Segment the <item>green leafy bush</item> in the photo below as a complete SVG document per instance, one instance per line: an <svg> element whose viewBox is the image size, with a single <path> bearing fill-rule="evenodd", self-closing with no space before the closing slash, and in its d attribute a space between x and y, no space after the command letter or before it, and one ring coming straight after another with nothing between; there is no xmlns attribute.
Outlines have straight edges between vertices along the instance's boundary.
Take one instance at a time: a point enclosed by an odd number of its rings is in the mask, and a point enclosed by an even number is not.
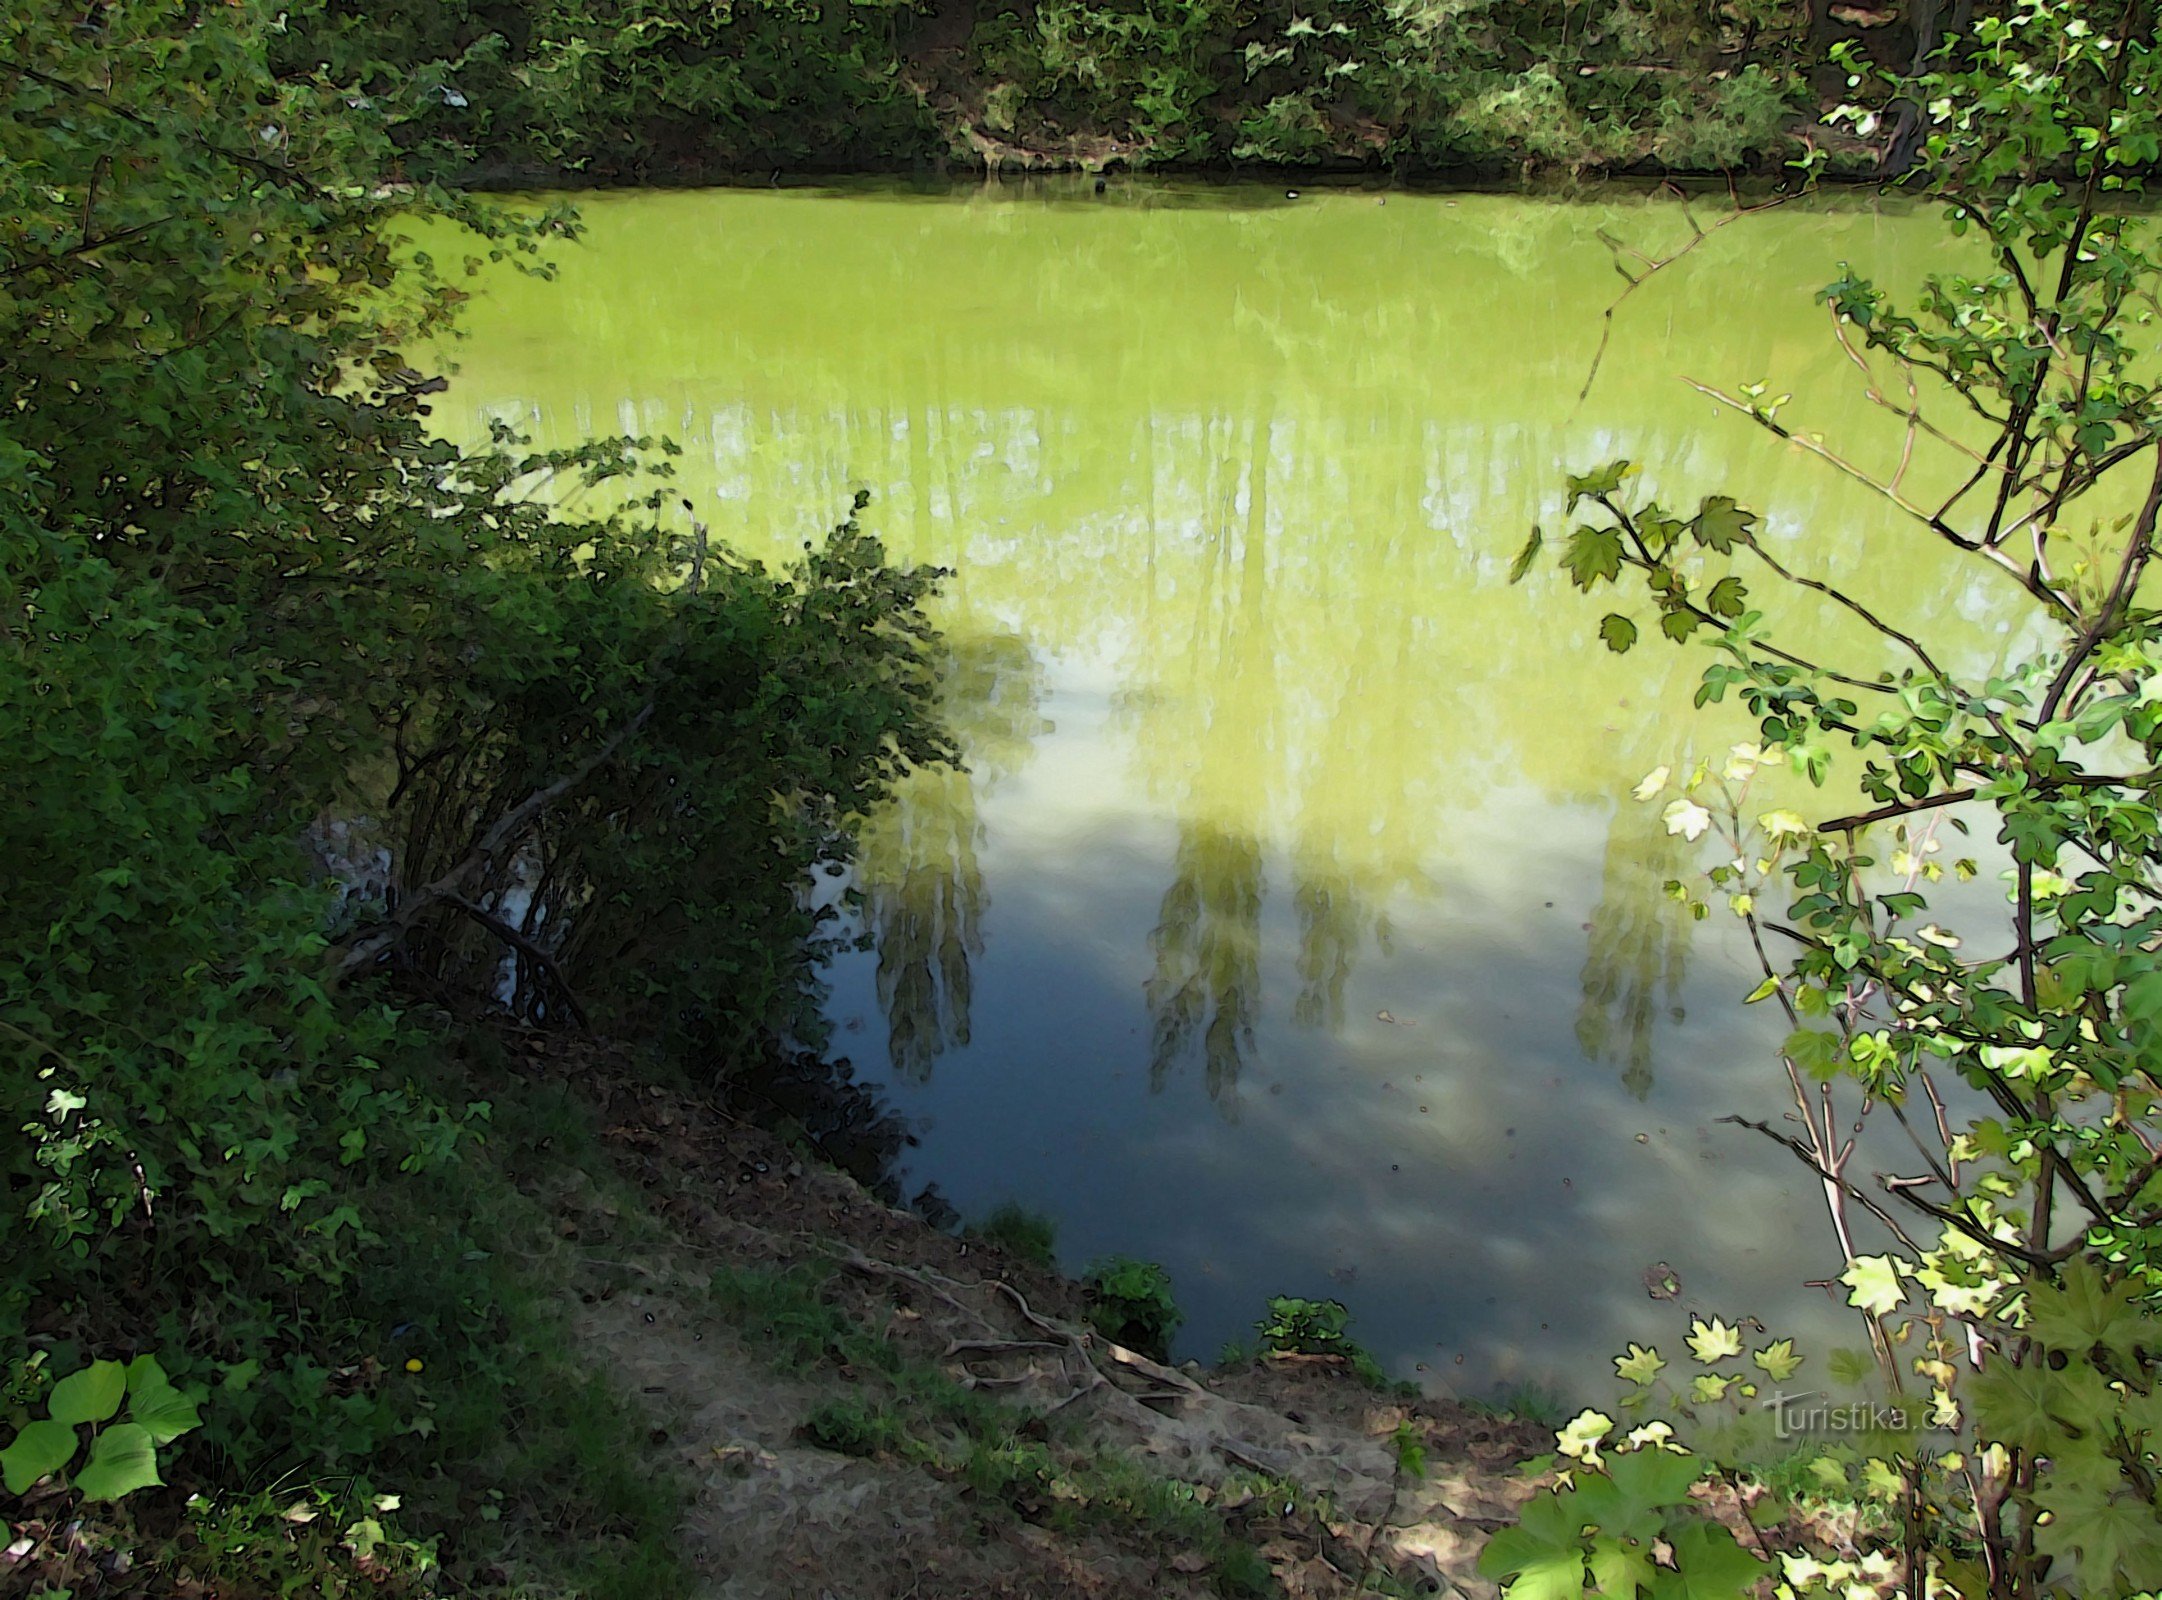
<svg viewBox="0 0 2162 1600"><path fill-rule="evenodd" d="M10 1494L21 1496L46 1477L59 1476L88 1502L109 1501L160 1483L158 1451L200 1426L199 1397L182 1391L171 1383L154 1355L145 1354L129 1362L95 1361L54 1381L45 1399L46 1416L21 1421L10 1444L0 1450L0 1479ZM87 1455L71 1468L84 1441L87 1427Z"/></svg>
<svg viewBox="0 0 2162 1600"><path fill-rule="evenodd" d="M922 603L935 576L891 567L851 520L781 573L751 567L706 537L668 491L668 447L621 440L539 455L509 439L461 452L429 432L429 380L401 352L448 325L469 263L507 256L534 270L569 218L387 180L413 152L394 137L396 85L270 68L295 35L281 7L119 0L64 28L35 7L0 14L0 331L0 713L16 737L0 773L7 892L0 900L0 1110L13 1134L0 1156L0 1348L63 1328L94 1352L150 1334L175 1357L174 1379L211 1390L203 1470L229 1477L400 1466L431 1483L455 1435L466 1471L488 1450L597 1503L621 1585L668 1586L644 1539L670 1492L625 1460L618 1407L602 1412L562 1369L531 1287L499 1267L497 1227L536 1228L485 1142L521 1117L529 1083L479 1084L448 1015L509 1005L544 1025L583 1018L666 1047L701 1076L756 1071L777 1031L800 1030L821 929L796 895L809 865L846 856L855 819L910 762L940 757ZM123 1418L100 1431L75 1484L122 1481L96 1476L144 1423ZM14 1456L22 1473L59 1451L57 1413ZM426 1372L405 1370L397 1339L426 1326ZM504 1437L507 1395L548 1421ZM567 511L567 489L615 511Z"/></svg>
<svg viewBox="0 0 2162 1600"><path fill-rule="evenodd" d="M1904 301L1850 270L1823 290L1839 343L1904 431L1901 464L1881 477L1756 384L1713 395L1741 419L1873 489L1892 518L1976 573L1961 622L2005 643L1977 653L1972 634L1922 637L1857 574L1818 572L1807 537L1771 539L1756 514L1725 494L1668 507L1647 472L1623 460L1569 478L1558 566L1577 590L1617 597L1598 634L1617 653L1651 635L1710 648L1696 703L1740 702L1755 734L1720 757L1660 766L1635 791L1711 863L1667 891L1696 915L1738 918L1762 966L1750 1003L1777 1005L1787 1029L1777 1068L1794 1113L1778 1125L1735 1118L1806 1165L1825 1204L1837 1274L1872 1343L1838 1378L1881 1382L1905 1431L1809 1456L1803 1486L1868 1508L1844 1549L1799 1541L1778 1551L1782 1593L2125 1594L2162 1584L2157 1298L2162 1296L2162 1169L2153 1066L2162 1011L2161 618L2146 584L2162 519L2162 416L2145 311L2162 277L2142 190L2162 148L2162 57L2144 7L2106 31L2078 4L2038 1L1974 19L1974 39L1890 75L1841 48L1858 100L1841 118L1913 155L1913 185L1973 247ZM1674 1573L1584 1538L1651 1514L1617 1488L1595 1505L1570 1488L1490 1555L1516 1597L1562 1593L1586 1570L1605 1592L1671 1592ZM1735 1327L1697 1326L1689 1405L1700 1410L1752 1391ZM1705 1476L1772 1514L1792 1469L1753 1460L1733 1433L1701 1441ZM1860 796L1820 820L1751 796L1762 773L1782 769L1819 787L1838 777ZM1943 848L1979 828L2003 847L2003 901L1947 894L1984 868ZM1917 1167L1863 1181L1867 1125L1890 1119ZM1587 1412L1562 1437L1592 1469L1610 1420ZM1633 1347L1621 1375L1649 1387L1661 1358ZM1774 1345L1752 1358L1777 1380L1793 1351ZM1544 546L1535 528L1515 571L1524 576ZM1805 621L1834 614L1850 633Z"/></svg>
<svg viewBox="0 0 2162 1600"><path fill-rule="evenodd" d="M975 1236L995 1244L1032 1263L1049 1269L1055 1262L1056 1224L1051 1218L1008 1201L995 1209L982 1221L968 1230Z"/></svg>
<svg viewBox="0 0 2162 1600"><path fill-rule="evenodd" d="M1341 1302L1332 1300L1318 1301L1289 1296L1276 1296L1268 1301L1266 1314L1256 1327L1264 1350L1298 1353L1340 1355L1355 1347L1348 1335L1350 1312Z"/></svg>
<svg viewBox="0 0 2162 1600"><path fill-rule="evenodd" d="M497 0L452 10L411 0L304 0L277 43L281 71L362 86L365 113L393 132L408 171L501 180L562 172L604 182L872 165L1205 162L1602 167L1658 161L1691 170L1776 162L1794 146L1787 128L1823 19L1798 0L1750 0L1713 9L1679 0L1548 1L1505 7L1444 0L1049 0L955 14L916 0L886 0L834 9L781 0L666 10L631 0Z"/></svg>
<svg viewBox="0 0 2162 1600"><path fill-rule="evenodd" d="M1371 1353L1349 1336L1350 1312L1341 1302L1286 1296L1270 1297L1265 1315L1256 1326L1262 1351L1337 1357L1361 1380L1374 1388L1390 1388L1393 1384Z"/></svg>
<svg viewBox="0 0 2162 1600"><path fill-rule="evenodd" d="M1168 1272L1158 1264L1116 1254L1090 1264L1082 1279L1091 1296L1089 1315L1093 1325L1107 1337L1158 1359L1168 1359L1170 1338L1183 1318L1175 1300Z"/></svg>
<svg viewBox="0 0 2162 1600"><path fill-rule="evenodd" d="M822 1403L803 1423L803 1435L819 1447L845 1455L865 1458L906 1453L913 1441L906 1420L888 1407L851 1396Z"/></svg>
<svg viewBox="0 0 2162 1600"><path fill-rule="evenodd" d="M1506 1581L1510 1600L1580 1600L1588 1591L1622 1600L1693 1600L1697 1597L1748 1595L1769 1572L1765 1563L1742 1547L1731 1530L1705 1516L1689 1497L1703 1467L1697 1458L1657 1447L1620 1452L1572 1473L1570 1482L1535 1495L1520 1511L1517 1524L1494 1535L1479 1559L1482 1574Z"/></svg>

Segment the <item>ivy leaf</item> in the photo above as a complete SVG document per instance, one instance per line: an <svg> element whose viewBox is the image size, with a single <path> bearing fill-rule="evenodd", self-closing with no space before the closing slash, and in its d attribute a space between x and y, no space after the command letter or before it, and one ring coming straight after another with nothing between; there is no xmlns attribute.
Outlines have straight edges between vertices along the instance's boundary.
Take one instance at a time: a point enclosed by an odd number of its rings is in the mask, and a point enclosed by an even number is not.
<svg viewBox="0 0 2162 1600"><path fill-rule="evenodd" d="M1899 1264L1889 1256L1858 1256L1840 1276L1840 1281L1850 1287L1849 1304L1872 1315L1888 1314L1903 1302L1905 1294L1901 1281Z"/></svg>
<svg viewBox="0 0 2162 1600"><path fill-rule="evenodd" d="M122 1423L108 1427L97 1435L83 1469L74 1477L74 1485L90 1501L113 1501L135 1490L163 1483L158 1474L155 1447L148 1429L136 1424Z"/></svg>
<svg viewBox="0 0 2162 1600"><path fill-rule="evenodd" d="M1607 614L1599 626L1599 636L1611 651L1617 654L1627 654L1638 638L1638 629L1634 622L1619 614Z"/></svg>
<svg viewBox="0 0 2162 1600"><path fill-rule="evenodd" d="M66 1424L105 1422L118 1412L126 1387L126 1371L120 1362L98 1361L60 1380L51 1391L48 1408L53 1420Z"/></svg>
<svg viewBox="0 0 2162 1600"><path fill-rule="evenodd" d="M1519 583L1527 574L1543 544L1543 529L1535 524L1526 542L1514 559L1508 573L1508 582L1512 585Z"/></svg>
<svg viewBox="0 0 2162 1600"><path fill-rule="evenodd" d="M10 1493L19 1496L25 1493L41 1479L62 1469L76 1452L77 1436L74 1427L58 1421L42 1419L27 1424L5 1450L0 1450L0 1478Z"/></svg>
<svg viewBox="0 0 2162 1600"><path fill-rule="evenodd" d="M1700 1319L1692 1321L1688 1343L1692 1353L1699 1362L1708 1366L1740 1355L1742 1347L1738 1329L1715 1317L1708 1322Z"/></svg>
<svg viewBox="0 0 2162 1600"><path fill-rule="evenodd" d="M1722 554L1730 552L1736 543L1746 538L1757 520L1754 514L1740 507L1730 496L1714 495L1703 500L1698 514L1692 524L1692 530L1700 545Z"/></svg>

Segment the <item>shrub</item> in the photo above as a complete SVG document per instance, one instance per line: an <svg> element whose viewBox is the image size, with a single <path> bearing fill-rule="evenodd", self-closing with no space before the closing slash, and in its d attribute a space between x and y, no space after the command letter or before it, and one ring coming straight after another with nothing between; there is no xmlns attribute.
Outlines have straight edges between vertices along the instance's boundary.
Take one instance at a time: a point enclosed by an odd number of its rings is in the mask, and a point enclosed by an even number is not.
<svg viewBox="0 0 2162 1600"><path fill-rule="evenodd" d="M1267 1313L1256 1326L1262 1351L1329 1356L1341 1359L1360 1380L1375 1388L1393 1387L1390 1379L1368 1351L1349 1336L1350 1312L1341 1302L1278 1295L1267 1302Z"/></svg>
<svg viewBox="0 0 2162 1600"><path fill-rule="evenodd" d="M1788 1028L1777 1062L1794 1111L1780 1126L1735 1118L1807 1165L1826 1206L1842 1282L1873 1346L1845 1377L1916 1386L1908 1438L1860 1452L1858 1484L1831 1458L1825 1483L1873 1503L1878 1514L1844 1550L1780 1554L1782 1593L2128 1594L2162 1584L2162 1513L2154 1493L2162 1354L2162 1166L2151 1071L2162 1017L2162 815L2153 795L2162 753L2162 619L2144 588L2162 519L2162 406L2138 314L2162 280L2152 227L2136 202L2162 148L2162 63L2144 7L2106 34L2075 5L2046 0L1975 20L1972 48L1946 49L1914 77L1876 74L1850 49L1838 54L1865 100L1844 114L1865 134L1884 126L1975 255L1927 278L1910 304L1851 270L1823 290L1841 344L1903 429L1907 459L1880 478L1753 385L1718 397L1741 418L1866 483L1911 531L1977 571L1961 620L2007 641L1987 659L1964 637L1921 637L1847 574L1815 572L1808 538L1769 540L1756 514L1725 494L1670 508L1631 462L1612 462L1569 478L1560 565L1577 589L1617 596L1598 633L1618 653L1651 628L1669 642L1711 645L1696 703L1739 700L1756 735L1716 758L1659 767L1635 791L1713 863L1667 888L1696 915L1738 918L1762 967L1749 1003L1774 1003ZM1602 1589L1668 1593L1681 1582L1629 1538L1706 1548L1703 1590L1771 1577L1770 1563L1675 1523L1685 1468L1750 1499L1776 1484L1720 1442L1676 1465L1638 1448L1627 1473L1597 1459L1610 1420L1587 1412L1562 1437L1597 1478L1538 1499L1488 1554L1515 1594L1558 1593L1589 1569ZM1698 1405L1748 1391L1737 1329L1717 1322L1692 1329ZM1818 820L1751 795L1767 768L1824 785L1844 754L1857 800ZM1979 826L2003 847L2001 905L1946 894L1983 866L1941 849ZM1921 1169L1862 1180L1867 1122L1891 1117ZM1808 632L1803 599L1826 602L1866 643ZM1658 1353L1631 1349L1621 1376L1648 1386ZM1753 1357L1777 1381L1793 1352L1776 1348ZM1912 1436L1925 1425L1951 1434L1947 1449ZM1543 547L1535 529L1515 574ZM1866 1217L1881 1248L1856 1242Z"/></svg>
<svg viewBox="0 0 2162 1600"><path fill-rule="evenodd" d="M0 420L0 713L16 737L0 773L7 893L0 900L0 1113L14 1132L0 1158L0 1353L66 1334L95 1355L133 1347L144 1331L192 1359L174 1378L216 1390L203 1438L235 1476L426 1458L432 1429L521 1393L558 1458L560 1489L592 1490L627 1544L641 1533L619 1434L550 1432L559 1401L590 1421L488 1234L511 1186L473 1151L499 1118L453 1050L447 1012L510 1004L549 1025L581 1015L678 1048L700 1071L750 1070L771 1034L801 1020L818 930L795 897L806 866L847 853L853 820L908 763L943 753L931 715L926 572L898 570L849 522L784 573L755 570L706 540L666 493L669 450L626 440L537 455L509 440L462 452L429 434L426 379L400 353L454 315L464 254L523 262L573 226L561 213L505 213L437 188L384 183L403 158L372 87L269 70L276 8L119 0L64 28L33 7L2 17L0 367L14 401ZM306 845L343 831L382 853L374 890L348 895ZM385 1375L384 1351L418 1301L436 1318L430 1373ZM408 243L421 221L459 239L443 263ZM573 517L557 493L574 484L617 512ZM444 1216L441 1187L476 1215Z"/></svg>
<svg viewBox="0 0 2162 1600"><path fill-rule="evenodd" d="M1111 1256L1091 1264L1082 1278L1091 1295L1090 1321L1105 1336L1160 1360L1168 1359L1171 1336L1183 1319L1174 1299L1169 1275L1160 1265L1125 1256Z"/></svg>
<svg viewBox="0 0 2162 1600"><path fill-rule="evenodd" d="M1049 1217L1008 1201L995 1209L979 1224L970 1230L974 1235L1040 1267L1051 1268L1055 1258L1056 1223Z"/></svg>

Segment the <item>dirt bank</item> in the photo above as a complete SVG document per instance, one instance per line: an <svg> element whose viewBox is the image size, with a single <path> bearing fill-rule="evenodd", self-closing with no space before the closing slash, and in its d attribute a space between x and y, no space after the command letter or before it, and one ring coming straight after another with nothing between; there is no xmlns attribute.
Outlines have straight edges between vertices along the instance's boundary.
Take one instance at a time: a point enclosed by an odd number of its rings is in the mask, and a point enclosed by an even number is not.
<svg viewBox="0 0 2162 1600"><path fill-rule="evenodd" d="M575 1337L648 1419L651 1466L693 1486L683 1533L703 1594L737 1600L1092 1596L1096 1600L1212 1594L1493 1593L1473 1569L1483 1539L1530 1490L1518 1464L1552 1442L1543 1428L1449 1404L1380 1393L1329 1361L1277 1360L1216 1374L1158 1364L1091 1331L1080 1287L995 1246L946 1235L774 1136L694 1094L623 1086L627 1075L595 1070L588 1047L534 1035L521 1047L530 1070L585 1085L618 1172L565 1183L553 1206L575 1266ZM643 1207L625 1207L619 1177L644 1195Z"/></svg>

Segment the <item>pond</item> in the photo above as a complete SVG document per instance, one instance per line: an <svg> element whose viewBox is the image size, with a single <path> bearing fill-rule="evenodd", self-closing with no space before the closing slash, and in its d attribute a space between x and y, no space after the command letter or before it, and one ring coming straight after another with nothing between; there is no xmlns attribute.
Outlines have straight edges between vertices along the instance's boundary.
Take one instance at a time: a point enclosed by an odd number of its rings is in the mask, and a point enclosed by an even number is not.
<svg viewBox="0 0 2162 1600"><path fill-rule="evenodd" d="M1078 182L925 191L895 184L586 197L587 234L553 283L491 275L471 312L439 420L463 439L505 419L547 445L610 431L672 435L685 489L719 537L783 561L869 489L867 523L899 557L952 567L939 612L951 639L950 700L970 769L920 775L871 832L859 879L873 948L830 967L833 1041L915 1126L905 1179L975 1218L1008 1200L1053 1216L1065 1265L1116 1251L1164 1262L1187 1314L1180 1352L1210 1358L1278 1292L1343 1300L1383 1364L1438 1389L1599 1391L1624 1339L1673 1342L1688 1310L1756 1318L1819 1347L1859 1343L1859 1328L1813 1280L1838 1271L1815 1185L1790 1156L1720 1117L1782 1113L1774 1008L1740 1004L1758 976L1730 918L1693 923L1662 886L1700 864L1628 790L1647 770L1751 736L1739 715L1690 711L1703 656L1654 643L1618 659L1595 636L1601 610L1545 568L1511 588L1506 570L1534 520L1560 523L1563 474L1627 456L1670 504L1724 489L1760 510L1795 560L1990 656L1994 602L1862 489L1686 386L1685 377L1794 395L1783 417L1888 470L1902 430L1870 406L1813 293L1847 260L1905 284L1943 258L1939 224L1858 201L1738 219L1622 301L1594 376L1620 245L1664 256L1727 208L1631 193L1546 197ZM1681 1280L1678 1303L1647 1294L1656 1264Z"/></svg>

